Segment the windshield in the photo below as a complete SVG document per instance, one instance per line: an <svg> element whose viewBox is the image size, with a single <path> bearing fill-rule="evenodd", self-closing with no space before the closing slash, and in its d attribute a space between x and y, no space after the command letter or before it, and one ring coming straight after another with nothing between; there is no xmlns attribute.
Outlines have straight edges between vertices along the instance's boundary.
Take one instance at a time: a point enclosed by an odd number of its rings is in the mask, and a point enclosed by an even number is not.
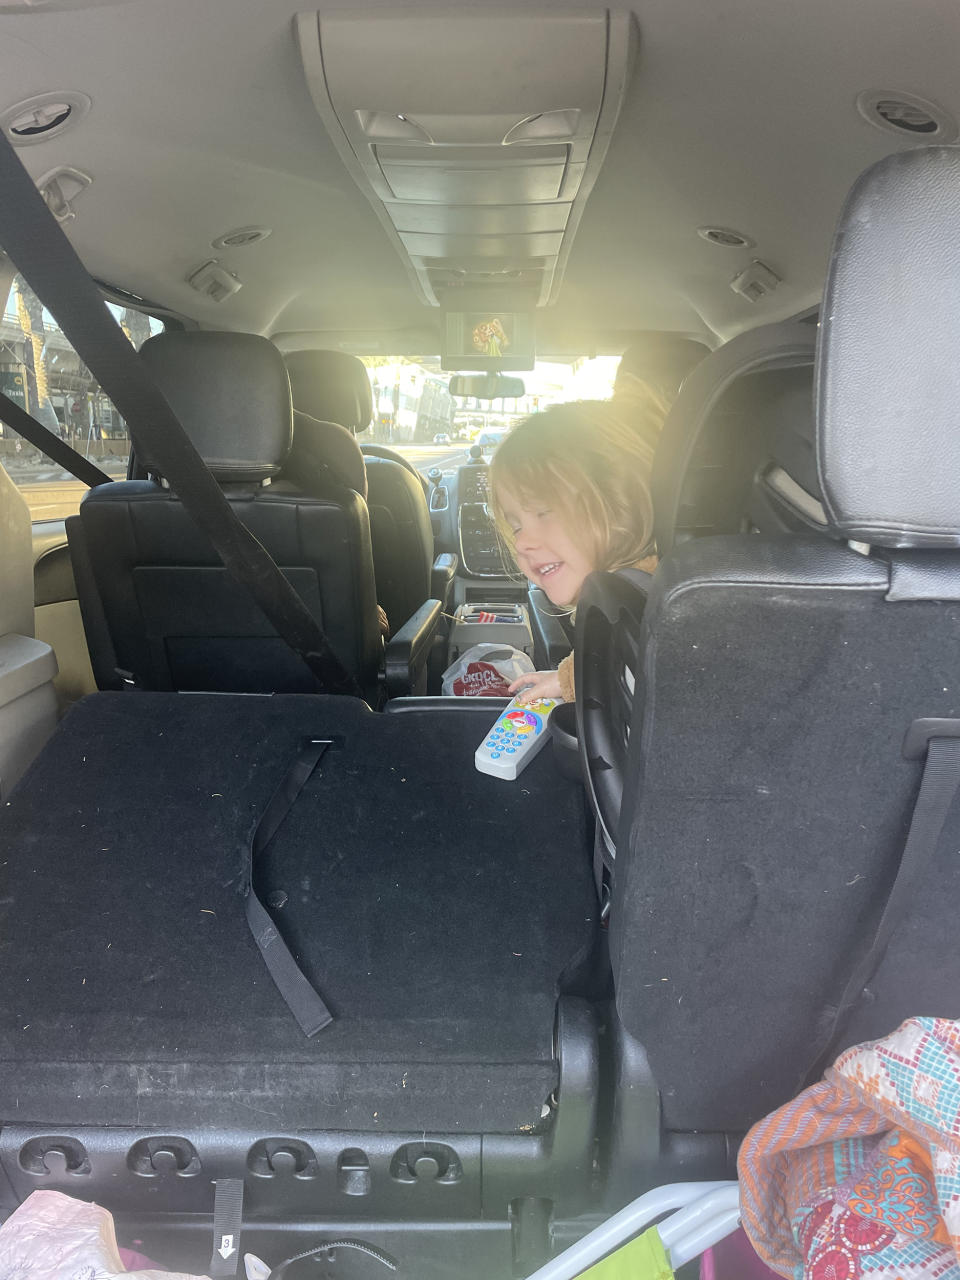
<svg viewBox="0 0 960 1280"><path fill-rule="evenodd" d="M450 373L441 372L439 358L362 357L373 389L374 419L371 428L357 436L360 443L379 443L393 447L424 473L435 467L451 469L468 460L471 445L479 445L488 459L510 427L525 417L557 404L586 399L606 399L610 397L620 357L585 357L563 361L537 361L534 369L518 376L524 384L525 395L488 401L470 397L452 397L449 392Z"/></svg>
<svg viewBox="0 0 960 1280"><path fill-rule="evenodd" d="M526 416L558 403L610 397L618 357L586 357L561 361L538 361L534 369L520 376L525 388L524 396L487 400L449 395L450 374L441 371L439 357L362 357L373 390L374 418L370 428L358 436L361 443L383 443L397 450L422 472L453 469L469 459L471 445L478 445L488 459L509 428ZM130 447L127 426L31 288L17 276L8 293L0 322L0 389L114 479L125 478ZM76 512L86 487L0 422L0 459L26 498L34 520L61 519ZM137 350L150 335L163 330L162 322L135 310L107 304Z"/></svg>

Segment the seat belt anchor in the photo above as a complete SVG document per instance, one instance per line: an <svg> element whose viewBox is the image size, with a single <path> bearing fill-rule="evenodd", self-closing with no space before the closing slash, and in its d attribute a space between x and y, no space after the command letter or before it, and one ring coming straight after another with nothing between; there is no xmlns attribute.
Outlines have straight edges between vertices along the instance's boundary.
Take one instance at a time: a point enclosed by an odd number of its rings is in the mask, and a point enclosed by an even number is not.
<svg viewBox="0 0 960 1280"><path fill-rule="evenodd" d="M903 740L902 751L903 757L910 760L923 760L927 755L930 741L937 738L960 738L960 719L927 717L915 719L908 729Z"/></svg>

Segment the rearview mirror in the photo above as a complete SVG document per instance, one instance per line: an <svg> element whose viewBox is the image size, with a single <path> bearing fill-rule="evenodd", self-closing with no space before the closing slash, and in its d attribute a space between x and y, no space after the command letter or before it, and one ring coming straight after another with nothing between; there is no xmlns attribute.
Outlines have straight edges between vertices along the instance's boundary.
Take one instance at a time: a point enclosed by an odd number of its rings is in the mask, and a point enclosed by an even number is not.
<svg viewBox="0 0 960 1280"><path fill-rule="evenodd" d="M491 400L503 398L521 398L525 393L525 384L522 378L507 376L495 373L487 374L459 375L451 377L449 384L449 393L456 397L472 397L483 400Z"/></svg>

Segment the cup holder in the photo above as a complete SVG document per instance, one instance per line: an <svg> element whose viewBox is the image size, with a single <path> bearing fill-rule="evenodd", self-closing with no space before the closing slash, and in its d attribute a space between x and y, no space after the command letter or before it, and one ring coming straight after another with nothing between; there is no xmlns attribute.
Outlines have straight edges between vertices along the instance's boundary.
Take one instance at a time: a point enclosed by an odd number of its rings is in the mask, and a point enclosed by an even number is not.
<svg viewBox="0 0 960 1280"><path fill-rule="evenodd" d="M576 707L574 703L562 703L553 710L548 721L549 730L552 737L553 755L560 773L565 777L577 781L581 780L581 773L576 724Z"/></svg>

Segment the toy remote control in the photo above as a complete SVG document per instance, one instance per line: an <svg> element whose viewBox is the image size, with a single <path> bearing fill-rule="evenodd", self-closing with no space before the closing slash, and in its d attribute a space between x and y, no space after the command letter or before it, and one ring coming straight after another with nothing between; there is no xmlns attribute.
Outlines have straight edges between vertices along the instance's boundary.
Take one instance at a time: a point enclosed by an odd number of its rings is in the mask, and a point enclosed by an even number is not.
<svg viewBox="0 0 960 1280"><path fill-rule="evenodd" d="M521 703L521 693L502 712L475 753L475 764L478 771L508 780L514 780L546 743L548 717L560 700L548 698L534 699L527 703Z"/></svg>

